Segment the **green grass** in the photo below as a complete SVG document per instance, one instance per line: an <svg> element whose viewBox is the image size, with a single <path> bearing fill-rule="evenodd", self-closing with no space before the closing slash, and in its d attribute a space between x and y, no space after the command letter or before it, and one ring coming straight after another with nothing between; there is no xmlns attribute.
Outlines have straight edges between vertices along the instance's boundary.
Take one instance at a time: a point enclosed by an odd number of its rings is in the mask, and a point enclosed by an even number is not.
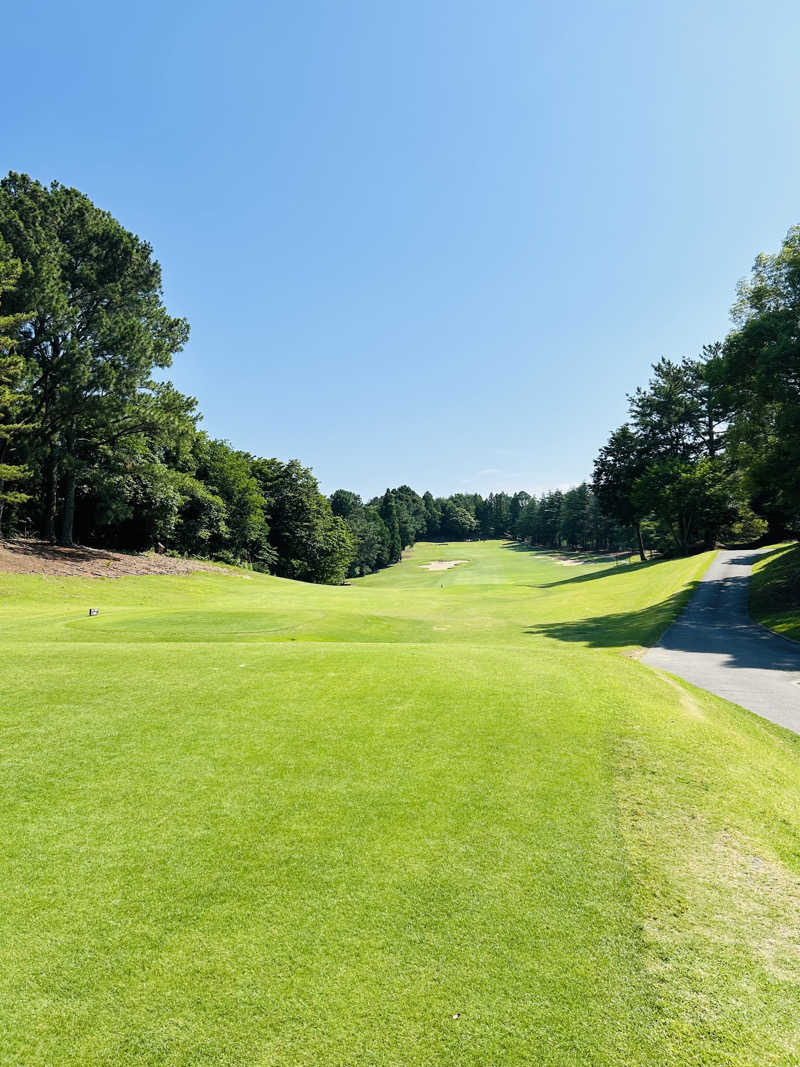
<svg viewBox="0 0 800 1067"><path fill-rule="evenodd" d="M638 565L563 567L540 554L497 543L419 546L401 565L337 589L239 573L101 580L0 576L3 851L0 861L0 1058L8 1064L476 1065L513 1064L783 1064L798 1062L797 989L800 978L800 748L797 737L717 699L656 674L621 652L655 638L683 604L710 557ZM422 562L468 558L450 572L426 572Z"/></svg>
<svg viewBox="0 0 800 1067"><path fill-rule="evenodd" d="M800 544L792 543L778 546L760 558L754 566L750 597L750 608L752 616L763 625L789 638L800 641Z"/></svg>

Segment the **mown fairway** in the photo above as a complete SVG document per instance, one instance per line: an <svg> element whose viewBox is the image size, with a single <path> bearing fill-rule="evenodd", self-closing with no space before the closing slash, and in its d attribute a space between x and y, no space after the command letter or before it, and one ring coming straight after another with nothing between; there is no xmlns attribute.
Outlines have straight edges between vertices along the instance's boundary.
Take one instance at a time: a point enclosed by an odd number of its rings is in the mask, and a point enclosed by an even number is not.
<svg viewBox="0 0 800 1067"><path fill-rule="evenodd" d="M657 675L619 651L655 639L680 607L709 557L619 568L564 567L532 552L496 543L419 546L403 564L343 588L313 587L241 572L97 581L0 576L3 849L1 889L0 1047L3 1063L316 1065L423 1064L785 1064L799 1061L800 753L798 738L723 702ZM447 572L424 572L419 564L448 557L471 561Z"/></svg>

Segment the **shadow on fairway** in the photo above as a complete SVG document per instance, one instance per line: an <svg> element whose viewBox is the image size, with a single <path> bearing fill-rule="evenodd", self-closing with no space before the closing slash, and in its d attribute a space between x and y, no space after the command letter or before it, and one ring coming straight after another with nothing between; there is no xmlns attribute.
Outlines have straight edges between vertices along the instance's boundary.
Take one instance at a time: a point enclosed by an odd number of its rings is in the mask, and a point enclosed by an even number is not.
<svg viewBox="0 0 800 1067"><path fill-rule="evenodd" d="M587 573L575 575L538 586L538 588L546 589L569 585L575 585L603 578L608 578L613 574L620 576L627 575L646 568L658 566L662 561L648 561L616 566L609 564L601 570L597 570Z"/></svg>
<svg viewBox="0 0 800 1067"><path fill-rule="evenodd" d="M528 634L599 648L616 648L634 645L650 646L655 643L681 612L690 599L699 583L695 581L687 588L658 603L636 611L615 613L562 622L543 622L535 624L524 630ZM588 575L572 581L590 580L593 576Z"/></svg>
<svg viewBox="0 0 800 1067"><path fill-rule="evenodd" d="M735 577L721 581L692 583L690 587L655 605L629 613L616 613L565 622L543 622L526 629L528 634L599 648L617 648L631 645L650 646L657 644L669 653L688 654L692 660L707 655L710 662L726 667L800 673L800 648L751 622L746 609L749 578ZM731 562L746 562L735 558Z"/></svg>
<svg viewBox="0 0 800 1067"><path fill-rule="evenodd" d="M562 579L546 583L536 583L530 587L542 589L548 589L568 585L574 585L609 577L613 572L620 575L629 574L647 567L658 566L664 560L649 560L645 562L615 564L614 560L605 559L589 555L582 561L591 566L603 569L593 569L590 573L572 574ZM501 546L504 550L530 553L550 560L553 552L520 543L508 543Z"/></svg>

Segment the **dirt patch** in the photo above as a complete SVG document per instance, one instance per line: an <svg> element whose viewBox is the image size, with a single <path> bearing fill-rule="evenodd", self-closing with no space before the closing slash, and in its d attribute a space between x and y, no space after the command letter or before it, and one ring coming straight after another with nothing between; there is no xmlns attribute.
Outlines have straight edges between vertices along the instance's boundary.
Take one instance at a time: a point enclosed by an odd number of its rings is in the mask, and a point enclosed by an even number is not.
<svg viewBox="0 0 800 1067"><path fill-rule="evenodd" d="M424 565L420 565L421 569L425 569L429 571L444 571L452 568L460 564L470 562L467 560L453 560L449 561L433 561Z"/></svg>
<svg viewBox="0 0 800 1067"><path fill-rule="evenodd" d="M154 553L126 553L80 546L65 548L30 539L20 539L13 541L0 541L0 573L29 574L63 577L119 577L137 575L185 575L195 571L207 571L219 573L229 573L208 562L168 557Z"/></svg>

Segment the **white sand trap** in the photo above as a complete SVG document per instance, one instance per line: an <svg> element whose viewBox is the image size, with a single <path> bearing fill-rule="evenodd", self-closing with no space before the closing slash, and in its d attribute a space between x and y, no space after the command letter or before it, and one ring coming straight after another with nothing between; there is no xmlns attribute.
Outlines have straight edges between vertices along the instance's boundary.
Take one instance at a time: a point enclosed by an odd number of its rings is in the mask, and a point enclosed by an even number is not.
<svg viewBox="0 0 800 1067"><path fill-rule="evenodd" d="M460 564L470 562L467 560L458 560L442 561L433 561L425 565L421 565L421 569L425 569L431 571L442 571L447 570Z"/></svg>

